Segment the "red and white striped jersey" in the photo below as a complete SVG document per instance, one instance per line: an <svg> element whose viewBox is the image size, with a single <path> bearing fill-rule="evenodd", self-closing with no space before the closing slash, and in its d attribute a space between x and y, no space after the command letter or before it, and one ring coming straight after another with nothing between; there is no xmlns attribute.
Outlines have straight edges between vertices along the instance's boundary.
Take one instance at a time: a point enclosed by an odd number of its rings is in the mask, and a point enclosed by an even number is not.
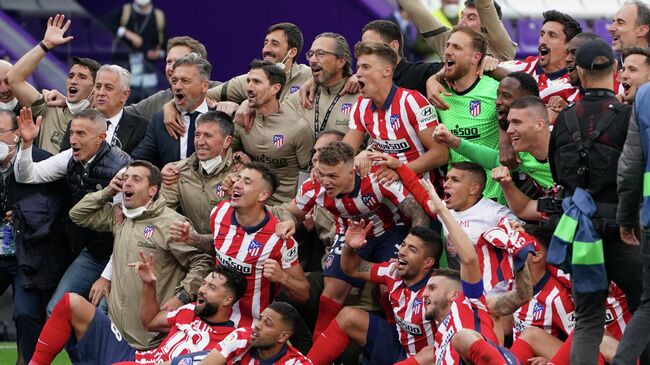
<svg viewBox="0 0 650 365"><path fill-rule="evenodd" d="M546 273L538 283L533 287L533 297L529 302L518 309L514 314L514 321L513 336L515 340L526 329L531 326L540 328L557 338L566 338L572 332L575 325L574 310L574 304L571 296L571 292L549 273Z"/></svg>
<svg viewBox="0 0 650 365"><path fill-rule="evenodd" d="M626 91L621 83L620 84L618 70L615 70L614 75L614 81L613 90L617 95L621 95ZM569 98L571 99L567 101L573 102L577 102L581 99L583 95L581 94L579 89Z"/></svg>
<svg viewBox="0 0 650 365"><path fill-rule="evenodd" d="M222 341L216 345L215 350L219 352L226 360L226 364L251 365L273 364L280 365L301 365L312 364L312 362L296 349L288 344L276 355L272 358L262 361L257 357L258 349L250 347L250 339L253 329L248 327L238 329L230 334Z"/></svg>
<svg viewBox="0 0 650 365"><path fill-rule="evenodd" d="M233 307L233 312L231 318L236 327L251 326L256 322L260 314L270 303L280 289L278 285L272 286L270 280L263 277L263 264L268 259L276 260L285 269L298 265L298 246L294 239L283 240L275 234L275 226L278 220L269 213L259 225L254 227L245 227L238 224L234 211L230 205L230 201L222 201L211 211L210 223L213 234L216 253L217 263L234 268L246 275L247 281L247 289L243 296Z"/></svg>
<svg viewBox="0 0 650 365"><path fill-rule="evenodd" d="M435 324L425 319L425 308L422 297L423 292L429 278L428 274L424 279L410 287L405 284L395 273L390 274L392 264L388 262L374 265L371 270L371 280L373 283L386 285L389 290L389 299L394 315L396 328L400 338L400 341L407 355L412 356L426 346L433 346L434 342Z"/></svg>
<svg viewBox="0 0 650 365"><path fill-rule="evenodd" d="M566 69L550 74L545 73L538 64L539 59L538 56L530 56L523 60L516 60L499 63L499 66L511 72L522 71L527 73L534 77L538 84L540 95L544 102L548 102L552 96L558 96L570 103L575 97L577 89L569 82L569 75Z"/></svg>
<svg viewBox="0 0 650 365"><path fill-rule="evenodd" d="M478 298L469 298L461 293L457 299L451 304L450 312L439 325L436 332L434 349L435 353L435 365L453 365L460 364L460 357L450 344L453 337L460 329L464 328L474 330L480 333L484 338L496 344L499 343L493 329L493 323L487 310L486 299L484 295Z"/></svg>
<svg viewBox="0 0 650 365"><path fill-rule="evenodd" d="M314 205L322 206L333 215L336 222L336 232L341 235L345 234L348 219L355 221L363 220L372 222L374 228L367 234L368 238L378 237L394 226L403 224L406 218L402 216L398 208L399 204L403 201L408 193L400 181L389 185L382 185L377 182L373 173L363 178L356 174L355 189L350 193L341 197L328 197L326 191L316 180L308 179L301 186L295 199L296 206L306 213L310 211Z"/></svg>
<svg viewBox="0 0 650 365"><path fill-rule="evenodd" d="M174 311L168 312L167 317L170 328L169 333L163 341L157 348L146 351L136 351L135 356L135 362L142 364L156 364L171 360L173 358L190 353L212 349L235 329L232 322L211 325L204 321L195 314L194 310L195 304L191 303L183 306Z"/></svg>

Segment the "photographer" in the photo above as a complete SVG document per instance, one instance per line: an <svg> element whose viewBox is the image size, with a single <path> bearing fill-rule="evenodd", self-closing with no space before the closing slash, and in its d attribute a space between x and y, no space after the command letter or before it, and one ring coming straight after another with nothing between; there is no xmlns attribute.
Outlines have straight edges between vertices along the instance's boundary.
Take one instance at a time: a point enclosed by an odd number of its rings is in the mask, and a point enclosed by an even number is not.
<svg viewBox="0 0 650 365"><path fill-rule="evenodd" d="M580 223L572 228L576 235L586 233L594 237L591 245L578 239L564 240L566 244L572 244L573 254L573 293L576 306L576 326L571 352L571 364L593 364L597 362L598 349L605 320L605 303L607 295L607 286L597 281L589 290L577 290L575 284L585 280L595 282L597 270L603 269L607 279L614 281L625 293L632 312L638 307L641 293L641 271L638 246L627 245L621 240L615 218L618 200L616 175L617 163L626 139L631 109L618 101L612 89L614 77L615 58L611 47L604 41L598 39L585 42L576 52L577 73L585 92L579 102L565 109L559 114L551 136L548 156L554 180L565 188L568 196L576 198L565 212L556 232L556 238L566 237L566 225L562 221L571 221L570 213L579 215ZM585 191L587 196L584 200L578 201ZM557 258L563 258L559 249ZM587 274L585 268L589 268L593 271Z"/></svg>

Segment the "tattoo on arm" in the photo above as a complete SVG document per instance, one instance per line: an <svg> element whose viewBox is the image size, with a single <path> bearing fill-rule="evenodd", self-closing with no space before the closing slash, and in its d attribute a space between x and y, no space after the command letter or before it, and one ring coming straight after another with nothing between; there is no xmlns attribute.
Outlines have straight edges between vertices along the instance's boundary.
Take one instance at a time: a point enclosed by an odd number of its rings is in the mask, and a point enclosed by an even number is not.
<svg viewBox="0 0 650 365"><path fill-rule="evenodd" d="M512 314L519 308L531 299L533 292L531 275L527 265L524 265L524 267L520 272L516 273L516 289L503 294L492 296L488 298L489 311L498 316L504 316Z"/></svg>
<svg viewBox="0 0 650 365"><path fill-rule="evenodd" d="M398 207L401 212L410 219L413 226L429 226L430 222L428 215L412 196L408 196L400 203Z"/></svg>
<svg viewBox="0 0 650 365"><path fill-rule="evenodd" d="M370 272L373 264L367 261L363 260L357 269L357 272Z"/></svg>

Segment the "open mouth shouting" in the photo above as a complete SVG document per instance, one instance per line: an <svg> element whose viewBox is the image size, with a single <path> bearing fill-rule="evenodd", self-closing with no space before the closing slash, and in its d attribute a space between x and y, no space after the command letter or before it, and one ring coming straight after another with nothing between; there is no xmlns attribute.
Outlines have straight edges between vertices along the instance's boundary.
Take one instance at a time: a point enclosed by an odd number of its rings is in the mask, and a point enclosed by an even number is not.
<svg viewBox="0 0 650 365"><path fill-rule="evenodd" d="M550 49L547 47L543 45L538 48L540 61L545 61L549 55L550 53Z"/></svg>
<svg viewBox="0 0 650 365"><path fill-rule="evenodd" d="M70 86L68 89L68 97L73 98L79 93L79 89L75 86Z"/></svg>
<svg viewBox="0 0 650 365"><path fill-rule="evenodd" d="M631 85L627 82L621 82L621 86L622 86L624 90L624 94L625 96L629 95L631 89Z"/></svg>

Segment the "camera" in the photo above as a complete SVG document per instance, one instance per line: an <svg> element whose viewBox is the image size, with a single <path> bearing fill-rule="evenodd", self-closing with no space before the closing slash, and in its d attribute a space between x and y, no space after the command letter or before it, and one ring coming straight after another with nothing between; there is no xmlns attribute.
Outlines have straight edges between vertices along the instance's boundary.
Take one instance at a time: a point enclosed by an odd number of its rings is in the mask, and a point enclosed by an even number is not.
<svg viewBox="0 0 650 365"><path fill-rule="evenodd" d="M545 195L537 200L538 201L537 210L539 212L546 213L547 215L562 214L564 213L562 206L562 203L564 195L564 188L558 185L554 185L545 191Z"/></svg>

